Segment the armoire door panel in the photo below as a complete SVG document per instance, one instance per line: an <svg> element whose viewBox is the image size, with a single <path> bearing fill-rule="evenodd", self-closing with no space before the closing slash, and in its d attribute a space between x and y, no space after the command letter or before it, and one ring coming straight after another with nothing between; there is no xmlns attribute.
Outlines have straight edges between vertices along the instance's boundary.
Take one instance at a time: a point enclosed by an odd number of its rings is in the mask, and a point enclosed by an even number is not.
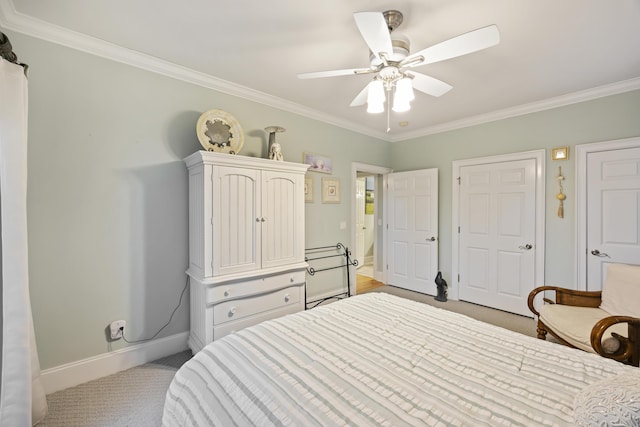
<svg viewBox="0 0 640 427"><path fill-rule="evenodd" d="M299 200L303 198L304 184L302 177L294 174L289 175L281 173L263 172L263 190L262 203L264 222L261 222L263 243L262 267L270 267L300 261L300 255L305 249L300 247L300 242L298 230L304 214Z"/></svg>
<svg viewBox="0 0 640 427"><path fill-rule="evenodd" d="M259 220L261 213L257 196L260 190L259 171L252 169L244 169L225 167L220 167L214 171L214 184L213 188L214 212L218 212L214 217L214 253L217 249L218 256L214 256L214 270L219 274L226 274L260 268L260 237L257 231L260 224Z"/></svg>

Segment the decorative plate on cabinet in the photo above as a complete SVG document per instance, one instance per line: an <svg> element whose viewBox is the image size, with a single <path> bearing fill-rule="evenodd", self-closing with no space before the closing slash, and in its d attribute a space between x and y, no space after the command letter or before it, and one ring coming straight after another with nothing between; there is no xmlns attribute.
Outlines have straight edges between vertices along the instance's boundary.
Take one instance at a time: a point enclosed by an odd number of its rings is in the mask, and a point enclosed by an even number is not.
<svg viewBox="0 0 640 427"><path fill-rule="evenodd" d="M222 110L214 109L203 113L198 120L196 128L198 138L202 146L208 151L212 151L231 154L238 154L242 148L244 143L244 134L237 120L230 114Z"/></svg>

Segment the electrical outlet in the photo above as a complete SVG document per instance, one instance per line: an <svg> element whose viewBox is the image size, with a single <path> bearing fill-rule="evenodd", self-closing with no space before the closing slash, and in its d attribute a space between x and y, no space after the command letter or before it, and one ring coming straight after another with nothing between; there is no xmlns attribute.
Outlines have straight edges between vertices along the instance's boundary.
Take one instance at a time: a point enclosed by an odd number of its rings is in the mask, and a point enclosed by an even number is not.
<svg viewBox="0 0 640 427"><path fill-rule="evenodd" d="M110 327L111 340L117 340L121 338L123 336L126 323L124 320L119 320L111 322Z"/></svg>

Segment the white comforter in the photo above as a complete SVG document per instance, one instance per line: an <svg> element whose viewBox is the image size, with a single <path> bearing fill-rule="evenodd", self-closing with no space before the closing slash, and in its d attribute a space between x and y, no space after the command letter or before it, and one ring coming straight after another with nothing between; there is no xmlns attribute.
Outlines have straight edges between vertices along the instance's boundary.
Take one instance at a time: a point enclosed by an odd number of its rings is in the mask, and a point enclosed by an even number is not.
<svg viewBox="0 0 640 427"><path fill-rule="evenodd" d="M370 293L260 324L228 336L207 346L179 370L167 393L162 424L166 426L250 425L333 426L347 425L428 426L573 425L573 400L578 392L593 382L636 369L598 356L529 337L431 306L380 293Z"/></svg>

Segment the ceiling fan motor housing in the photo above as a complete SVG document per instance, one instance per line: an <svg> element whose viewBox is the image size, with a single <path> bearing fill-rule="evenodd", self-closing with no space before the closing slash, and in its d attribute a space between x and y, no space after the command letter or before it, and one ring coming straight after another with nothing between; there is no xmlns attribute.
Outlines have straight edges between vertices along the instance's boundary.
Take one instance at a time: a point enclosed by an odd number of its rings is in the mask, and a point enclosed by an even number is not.
<svg viewBox="0 0 640 427"><path fill-rule="evenodd" d="M392 41L393 53L385 59L389 62L394 62L399 63L409 55L410 51L410 43L409 39L405 35L399 34L394 34L393 33L391 43ZM370 55L369 57L371 66L376 67L383 63L381 59L376 58L376 56L370 50Z"/></svg>

